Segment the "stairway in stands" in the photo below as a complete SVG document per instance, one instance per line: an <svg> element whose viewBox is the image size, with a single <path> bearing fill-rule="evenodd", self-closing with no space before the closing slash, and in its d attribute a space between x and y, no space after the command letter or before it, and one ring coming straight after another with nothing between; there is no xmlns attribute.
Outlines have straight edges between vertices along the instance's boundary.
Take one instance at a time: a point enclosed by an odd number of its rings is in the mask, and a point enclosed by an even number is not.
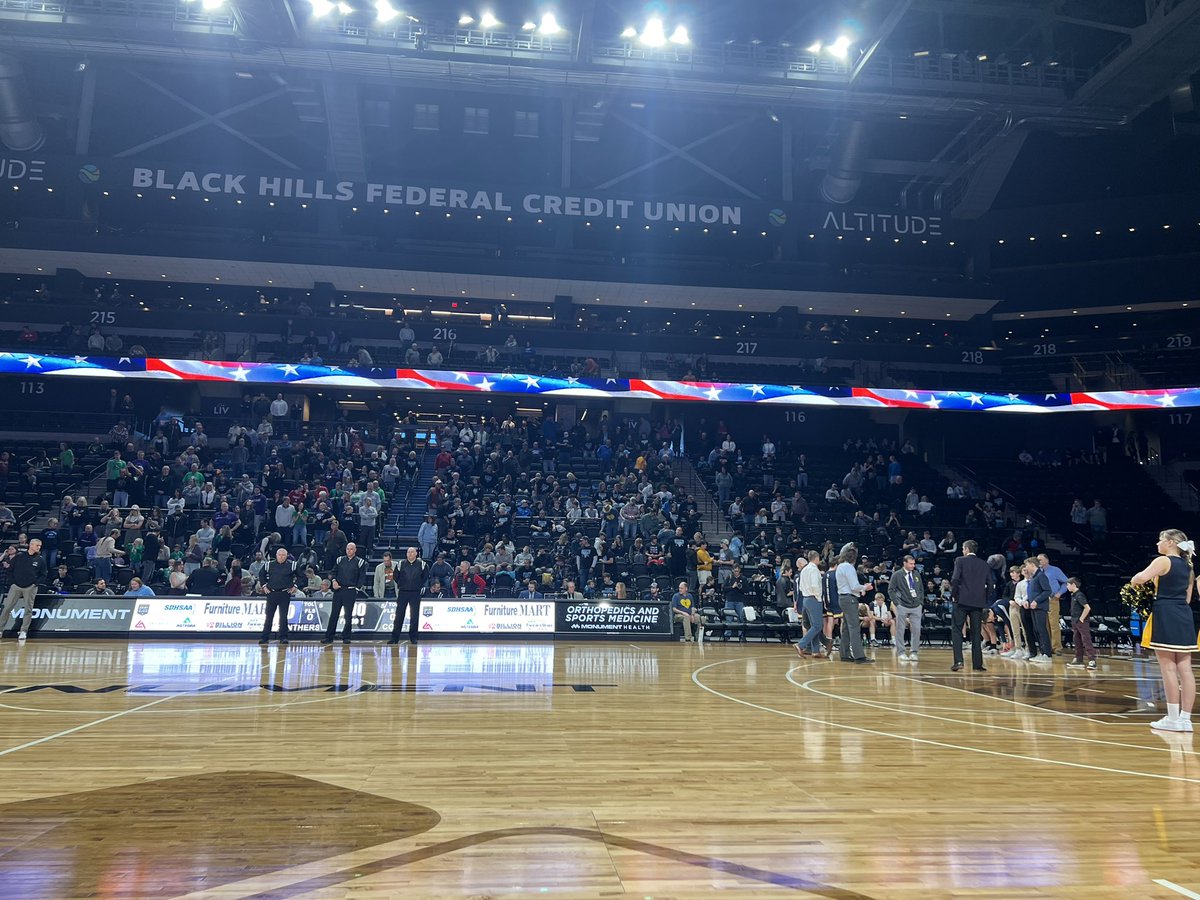
<svg viewBox="0 0 1200 900"><path fill-rule="evenodd" d="M703 532L708 540L715 544L724 539L732 537L733 532L723 511L719 507L717 500L699 476L691 460L686 457L676 457L671 460L672 471L675 477L695 500L703 521Z"/></svg>
<svg viewBox="0 0 1200 900"><path fill-rule="evenodd" d="M385 550L392 550L395 557L396 551L416 545L417 533L424 516L426 497L435 477L435 453L429 451L423 458L416 482L412 490L410 503L405 503L409 493L403 482L389 505L373 556L380 557Z"/></svg>

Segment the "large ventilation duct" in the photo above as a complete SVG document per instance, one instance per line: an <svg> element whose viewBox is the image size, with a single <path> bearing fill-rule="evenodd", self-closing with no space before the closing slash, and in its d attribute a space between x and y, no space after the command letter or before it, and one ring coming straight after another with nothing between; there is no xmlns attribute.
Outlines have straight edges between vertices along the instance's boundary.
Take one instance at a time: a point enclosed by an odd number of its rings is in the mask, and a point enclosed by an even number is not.
<svg viewBox="0 0 1200 900"><path fill-rule="evenodd" d="M846 123L835 143L829 167L819 187L820 196L829 203L846 204L854 200L862 183L863 169L867 156L867 127L864 121L854 120Z"/></svg>
<svg viewBox="0 0 1200 900"><path fill-rule="evenodd" d="M34 114L22 65L15 57L0 53L0 140L8 149L21 152L37 150L44 144L44 132Z"/></svg>

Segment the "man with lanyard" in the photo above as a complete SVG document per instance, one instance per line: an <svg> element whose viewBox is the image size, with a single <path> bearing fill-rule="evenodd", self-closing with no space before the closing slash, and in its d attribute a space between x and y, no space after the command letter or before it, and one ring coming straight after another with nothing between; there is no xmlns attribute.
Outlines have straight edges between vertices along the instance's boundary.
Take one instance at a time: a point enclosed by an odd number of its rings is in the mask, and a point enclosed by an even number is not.
<svg viewBox="0 0 1200 900"><path fill-rule="evenodd" d="M362 558L357 556L357 545L351 542L346 545L345 554L338 558L331 570L331 583L333 590L330 618L322 644L332 644L340 613L344 617L342 636L343 644L351 644L352 612L359 591L365 584L367 562Z"/></svg>
<svg viewBox="0 0 1200 900"><path fill-rule="evenodd" d="M409 547L405 559L401 560L395 572L395 580L397 599L395 618L389 644L398 644L400 632L402 628L406 611L409 615L409 641L413 644L418 643L418 622L420 593L426 582L426 566L416 547Z"/></svg>
<svg viewBox="0 0 1200 900"><path fill-rule="evenodd" d="M262 591L267 594L266 613L262 634L259 644L266 646L269 642L274 619L277 611L279 616L279 641L281 645L288 645L288 623L291 596L296 592L295 579L296 563L288 559L288 552L283 546L277 549L275 559L268 562L264 569L265 577Z"/></svg>
<svg viewBox="0 0 1200 900"><path fill-rule="evenodd" d="M903 559L901 569L893 573L888 585L888 596L894 620L893 640L899 661L918 662L923 610L923 587L920 579L915 572L915 558L907 554ZM904 636L906 625L910 631L909 650L905 651Z"/></svg>

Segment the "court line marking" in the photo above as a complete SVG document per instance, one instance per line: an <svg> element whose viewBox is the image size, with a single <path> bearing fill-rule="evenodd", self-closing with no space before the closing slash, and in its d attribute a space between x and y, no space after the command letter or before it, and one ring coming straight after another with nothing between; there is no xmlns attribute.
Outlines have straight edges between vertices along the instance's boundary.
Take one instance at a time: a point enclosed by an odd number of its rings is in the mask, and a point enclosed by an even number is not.
<svg viewBox="0 0 1200 900"><path fill-rule="evenodd" d="M1134 749L1162 752L1174 752L1170 748L1166 748L1075 736L993 724L967 719L952 718L887 706L883 706L872 701L833 694L810 686L817 682L830 680L839 676L826 676L801 683L792 678L793 669L785 674L787 680L798 687L829 699L860 705L881 710L952 723L998 730L1009 732ZM1088 719L1084 720L1094 724L1108 724ZM1185 751L1192 755L1200 755L1195 751ZM916 682L920 684L932 684L932 682Z"/></svg>
<svg viewBox="0 0 1200 900"><path fill-rule="evenodd" d="M359 696L374 692L354 690L334 693L330 696L289 702L256 704L243 704L223 706L202 706L179 711L189 714L247 710L276 711L296 706L325 702ZM16 706L9 704L0 703L0 709L39 714L80 714L84 713L103 714L103 710L52 709ZM194 696L202 698L221 696L221 692L200 694L193 690L173 694L172 697ZM376 682L362 681L361 685L378 686Z"/></svg>
<svg viewBox="0 0 1200 900"><path fill-rule="evenodd" d="M761 711L775 714L828 727L931 746L977 753L985 755L1108 773L1187 783L1200 783L1200 779L1111 768L1067 761L1042 758L944 742L850 725L784 711L764 706L723 693L707 686L698 677L699 673L711 668L731 662L741 662L762 657L740 657L716 662L702 666L692 672L692 681L703 690L720 698ZM805 667L798 666L792 671Z"/></svg>
<svg viewBox="0 0 1200 900"><path fill-rule="evenodd" d="M57 739L71 735L87 729L158 705L187 694L171 694L132 708L108 715L98 719L78 725L68 729L9 748L0 751L0 757L45 744ZM260 667L260 674L264 670L272 667L272 663L267 663Z"/></svg>
<svg viewBox="0 0 1200 900"><path fill-rule="evenodd" d="M1153 879L1154 883L1167 888L1193 900L1200 900L1200 893L1197 893L1165 879Z"/></svg>

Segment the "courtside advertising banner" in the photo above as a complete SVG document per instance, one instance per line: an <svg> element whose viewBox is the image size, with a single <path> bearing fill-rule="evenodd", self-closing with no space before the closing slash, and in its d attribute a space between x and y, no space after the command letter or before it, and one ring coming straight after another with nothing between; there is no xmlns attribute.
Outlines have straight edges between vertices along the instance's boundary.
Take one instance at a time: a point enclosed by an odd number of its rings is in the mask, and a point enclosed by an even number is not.
<svg viewBox="0 0 1200 900"><path fill-rule="evenodd" d="M134 604L132 599L105 597L64 597L49 595L38 597L35 602L29 632L35 634L41 632L101 632L124 633L130 631ZM23 610L17 610L18 618L23 616Z"/></svg>
<svg viewBox="0 0 1200 900"><path fill-rule="evenodd" d="M589 601L585 602L557 603L556 611L556 631L581 634L671 634L671 623L667 603L628 603L613 601Z"/></svg>
<svg viewBox="0 0 1200 900"><path fill-rule="evenodd" d="M424 602L420 603L420 618L419 631L454 633L498 633L549 634L555 631L555 603L551 601L480 600Z"/></svg>

